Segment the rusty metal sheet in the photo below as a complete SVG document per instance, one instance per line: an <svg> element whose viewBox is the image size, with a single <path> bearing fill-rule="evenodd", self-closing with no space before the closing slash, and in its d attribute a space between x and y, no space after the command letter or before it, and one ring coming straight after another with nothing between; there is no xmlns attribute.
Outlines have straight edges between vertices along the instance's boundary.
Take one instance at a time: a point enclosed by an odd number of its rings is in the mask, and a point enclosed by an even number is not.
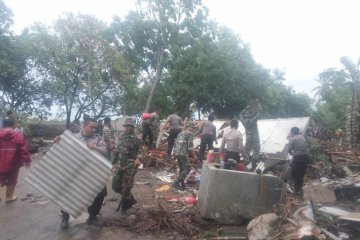
<svg viewBox="0 0 360 240"><path fill-rule="evenodd" d="M29 185L59 206L63 210L67 212L75 218L80 216L83 210L90 206L97 195L104 187L111 174L111 165L107 159L94 150L90 150L82 141L77 138L68 130L66 130L58 143L54 144L50 149L30 172L25 180Z"/></svg>

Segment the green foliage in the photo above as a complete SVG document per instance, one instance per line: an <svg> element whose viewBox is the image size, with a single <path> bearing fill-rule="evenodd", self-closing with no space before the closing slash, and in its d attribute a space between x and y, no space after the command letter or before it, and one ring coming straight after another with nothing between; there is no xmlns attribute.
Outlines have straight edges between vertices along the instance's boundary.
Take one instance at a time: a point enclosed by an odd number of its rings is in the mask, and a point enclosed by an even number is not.
<svg viewBox="0 0 360 240"><path fill-rule="evenodd" d="M189 111L190 104L195 104L196 107L204 112L214 111L219 118L237 116L242 109L247 105L252 98L257 98L261 99L263 103L264 113L265 117L291 117L308 116L311 110L310 106L311 100L306 94L297 94L287 87L280 81L284 74L277 70L271 72L255 62L247 45L243 43L239 37L230 30L224 27L218 28L215 25L216 34L213 39L205 39L201 42L196 43L184 53L182 57L176 62L170 72L170 78L166 84L171 98L176 104L176 109L180 112L184 112Z"/></svg>
<svg viewBox="0 0 360 240"><path fill-rule="evenodd" d="M136 0L136 11L131 11L125 19L115 17L110 26L91 16L67 14L61 17L52 26L34 25L20 36L13 37L8 29L12 22L11 11L6 8L0 0L0 21L0 30L7 41L0 41L0 91L7 106L31 113L45 114L49 106L56 104L65 111L68 127L71 117L79 119L85 111L96 117L115 114L133 115L143 112L144 107L147 112L160 107L166 115L175 111L179 112L182 116L189 116L196 108L204 113L212 111L220 118L237 116L253 98L259 98L263 104L264 117L295 117L308 115L311 111L311 101L307 95L297 93L283 84L284 71L266 69L254 60L249 45L243 42L239 36L226 27L221 27L208 19L208 12L199 0Z"/></svg>
<svg viewBox="0 0 360 240"><path fill-rule="evenodd" d="M359 97L360 95L360 75L359 64L355 64L347 57L342 57L340 60L343 65L343 69L336 69L332 68L326 70L319 75L320 86L316 89L316 93L319 99L316 105L317 109L314 114L314 118L323 124L327 129L338 129L336 128L346 129L347 140L353 147L357 147L360 141L360 137L359 133L360 129L360 111L359 107L360 101Z"/></svg>
<svg viewBox="0 0 360 240"><path fill-rule="evenodd" d="M21 36L14 36L10 29L13 22L11 10L8 9L2 1L0 1L0 102L2 107L31 115L35 114L40 117L46 117L51 101L42 89L34 74L33 75L30 59L31 52L22 34Z"/></svg>
<svg viewBox="0 0 360 240"><path fill-rule="evenodd" d="M84 15L76 15L69 14L58 19L53 27L49 29L43 26L39 25L32 27L28 36L35 51L33 58L38 75L42 77L43 86L48 86L55 101L61 106L65 107L67 122L67 126L69 126L71 116L75 113L75 119L79 119L84 112L91 111L92 116L97 117L102 117L106 114L116 113L120 113L119 102L124 94L124 87L131 78L134 73L130 64L124 60L120 52L115 49L111 44L106 35L107 25L92 16Z"/></svg>
<svg viewBox="0 0 360 240"><path fill-rule="evenodd" d="M342 70L337 70L332 68L324 71L320 74L318 79L320 86L314 90L316 90L316 95L319 99L316 104L317 111L314 114L314 119L322 123L326 128L331 129L336 129L338 128L345 129L346 121L346 117L347 107L351 102L351 90L350 85L347 79L346 73Z"/></svg>
<svg viewBox="0 0 360 240"><path fill-rule="evenodd" d="M114 19L111 28L115 45L124 52L126 57L129 61L134 62L141 72L141 80L150 86L145 108L146 112L150 111L151 104L156 90L159 83L167 79L167 72L169 68L177 59L181 55L183 50L191 46L192 42L204 34L204 29L207 13L200 1L194 0L156 0L152 1L142 0L135 1L137 8L137 12L130 12L123 22L118 18Z"/></svg>
<svg viewBox="0 0 360 240"><path fill-rule="evenodd" d="M309 153L311 159L315 162L321 162L325 164L325 165L329 165L331 163L330 160L329 156L324 152L322 146L314 140L310 140L309 143L308 153Z"/></svg>

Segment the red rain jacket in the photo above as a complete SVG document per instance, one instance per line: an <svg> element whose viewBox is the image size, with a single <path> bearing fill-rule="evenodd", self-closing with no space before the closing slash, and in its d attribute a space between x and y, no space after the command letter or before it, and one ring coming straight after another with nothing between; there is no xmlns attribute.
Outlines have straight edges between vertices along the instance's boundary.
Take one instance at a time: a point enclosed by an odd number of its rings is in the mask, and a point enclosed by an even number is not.
<svg viewBox="0 0 360 240"><path fill-rule="evenodd" d="M30 164L31 161L27 143L22 134L18 133L13 130L9 128L5 128L0 130L0 172L8 172L19 168L25 164L23 163Z"/></svg>

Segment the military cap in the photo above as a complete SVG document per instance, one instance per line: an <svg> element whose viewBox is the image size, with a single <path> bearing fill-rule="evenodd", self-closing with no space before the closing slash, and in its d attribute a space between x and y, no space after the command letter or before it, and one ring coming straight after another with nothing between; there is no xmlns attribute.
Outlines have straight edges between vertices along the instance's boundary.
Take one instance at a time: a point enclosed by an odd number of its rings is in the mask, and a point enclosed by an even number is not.
<svg viewBox="0 0 360 240"><path fill-rule="evenodd" d="M128 118L124 121L126 122L122 125L125 127L126 126L130 126L135 127L136 122L135 121L133 118Z"/></svg>

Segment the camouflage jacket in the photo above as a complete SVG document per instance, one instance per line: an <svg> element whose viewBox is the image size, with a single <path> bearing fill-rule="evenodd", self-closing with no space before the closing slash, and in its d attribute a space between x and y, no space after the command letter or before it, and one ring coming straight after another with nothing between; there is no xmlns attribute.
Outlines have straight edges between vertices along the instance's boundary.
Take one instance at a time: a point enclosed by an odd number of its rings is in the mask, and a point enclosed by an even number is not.
<svg viewBox="0 0 360 240"><path fill-rule="evenodd" d="M137 137L135 134L126 134L124 131L119 138L115 154L114 153L113 165L116 165L119 170L123 170L130 169L134 167L134 161L137 159L142 159L141 142Z"/></svg>
<svg viewBox="0 0 360 240"><path fill-rule="evenodd" d="M252 129L257 130L257 122L260 117L260 110L258 110L254 112L250 110L245 110L241 112L239 118L242 123L247 131L251 131Z"/></svg>
<svg viewBox="0 0 360 240"><path fill-rule="evenodd" d="M193 139L193 135L191 132L187 131L181 131L175 141L174 148L174 154L177 156L188 156L189 152L190 151L194 149Z"/></svg>

